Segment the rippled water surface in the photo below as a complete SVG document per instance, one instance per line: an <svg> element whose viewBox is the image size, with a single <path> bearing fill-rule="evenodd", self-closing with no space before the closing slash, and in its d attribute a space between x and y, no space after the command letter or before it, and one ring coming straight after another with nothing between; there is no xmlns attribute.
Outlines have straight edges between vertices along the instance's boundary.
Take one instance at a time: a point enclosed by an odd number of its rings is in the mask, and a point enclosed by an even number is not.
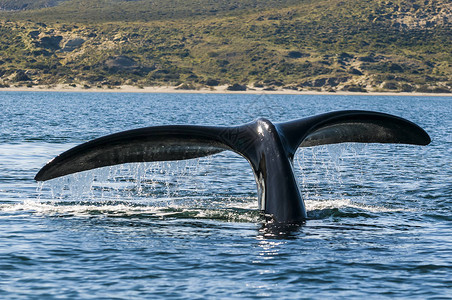
<svg viewBox="0 0 452 300"><path fill-rule="evenodd" d="M0 92L0 299L116 299L171 298L197 299L240 298L318 299L333 298L358 298L451 299L452 293L452 97L257 95ZM232 153L223 152L210 157L179 162L164 162L110 167L68 176L38 185L33 179L36 172L54 156L84 141L111 133L128 129L163 124L195 124L230 125L246 123L261 115L277 122L342 109L360 109L380 111L404 117L422 126L434 140L427 146L345 144L299 149L295 161L296 172L308 210L309 221L303 227L283 231L265 224L257 209L256 185L250 168L244 159Z"/></svg>

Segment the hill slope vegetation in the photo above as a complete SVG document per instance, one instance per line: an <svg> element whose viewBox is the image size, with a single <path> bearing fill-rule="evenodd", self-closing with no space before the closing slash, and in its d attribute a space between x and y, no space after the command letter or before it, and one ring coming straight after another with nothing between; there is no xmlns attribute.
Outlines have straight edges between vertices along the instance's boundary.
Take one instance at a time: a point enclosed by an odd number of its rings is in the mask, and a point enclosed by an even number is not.
<svg viewBox="0 0 452 300"><path fill-rule="evenodd" d="M113 86L127 84L139 86L170 85L192 88L222 84L239 84L273 89L286 88L302 90L389 91L450 92L452 88L451 26L452 4L444 0L407 1L401 0L379 0L259 1L255 0L233 1L198 0L189 2L180 0L161 1L81 0L53 1L39 1L21 0L22 4L43 3L38 7L5 10L5 5L20 2L0 1L0 81L0 85L45 85L60 84L92 86Z"/></svg>

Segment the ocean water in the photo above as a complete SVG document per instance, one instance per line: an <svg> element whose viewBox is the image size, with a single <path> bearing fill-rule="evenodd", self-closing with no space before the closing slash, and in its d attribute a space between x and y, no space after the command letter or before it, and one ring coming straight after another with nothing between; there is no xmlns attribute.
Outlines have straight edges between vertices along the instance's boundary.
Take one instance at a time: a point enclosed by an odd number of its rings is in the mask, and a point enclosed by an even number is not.
<svg viewBox="0 0 452 300"><path fill-rule="evenodd" d="M452 299L452 97L372 96L249 95L8 92L0 92L0 298L5 299L256 299L267 298L290 299L385 299ZM300 187L307 206L309 220L302 226L290 231L269 227L257 210L256 184L248 163L236 154L223 152L210 157L185 161L122 165L85 172L38 184L32 178L46 162L63 151L88 140L122 130L162 124L189 124L232 125L248 122L258 117L266 117L276 122L342 109L360 109L384 112L404 117L420 125L431 135L432 142L429 146L344 144L301 149L296 153L295 166Z"/></svg>

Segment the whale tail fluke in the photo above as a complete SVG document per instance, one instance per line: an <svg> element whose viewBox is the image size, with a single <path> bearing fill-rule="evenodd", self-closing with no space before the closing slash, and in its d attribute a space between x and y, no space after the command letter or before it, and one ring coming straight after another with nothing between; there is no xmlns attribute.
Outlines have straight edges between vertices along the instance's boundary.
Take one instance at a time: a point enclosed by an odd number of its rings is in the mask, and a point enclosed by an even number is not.
<svg viewBox="0 0 452 300"><path fill-rule="evenodd" d="M74 173L107 166L135 162L167 161L188 159L206 156L229 150L236 152L247 158L253 151L259 136L253 122L242 126L232 127L198 126L190 125L156 126L126 131L102 137L77 146L57 156L42 168L35 176L35 180L44 181ZM426 132L414 123L398 117L386 114L366 111L338 111L274 125L286 146L287 154L293 157L298 147L306 147L329 144L349 142L372 143L396 143L426 145L430 142L430 138Z"/></svg>
<svg viewBox="0 0 452 300"><path fill-rule="evenodd" d="M175 126L161 126L144 128L126 131L102 137L77 146L57 156L42 168L35 176L35 180L44 181L79 172L107 166L136 162L168 161L189 159L211 155L230 149L218 137L221 131L218 127L196 126Z"/></svg>
<svg viewBox="0 0 452 300"><path fill-rule="evenodd" d="M412 122L402 118L387 114L367 111L339 111L318 115L303 119L278 124L283 136L286 138L290 152L294 153L298 147L308 147L321 145L351 142L360 143L391 143L402 144L425 145L429 144L431 140L428 134L420 127Z"/></svg>
<svg viewBox="0 0 452 300"><path fill-rule="evenodd" d="M265 119L258 119L254 122L234 127L225 127L182 125L150 127L126 131L102 137L77 146L57 156L40 170L34 178L38 181L44 181L70 174L97 168L125 163L180 160L202 157L228 150L236 152L246 158L253 170L257 184L259 208L276 223L297 224L303 223L307 217L306 211L293 170L292 160L298 147L306 147L347 142L370 143L397 143L423 145L430 143L430 138L424 130L415 124L404 119L386 114L362 111L339 111L288 122L274 124Z"/></svg>

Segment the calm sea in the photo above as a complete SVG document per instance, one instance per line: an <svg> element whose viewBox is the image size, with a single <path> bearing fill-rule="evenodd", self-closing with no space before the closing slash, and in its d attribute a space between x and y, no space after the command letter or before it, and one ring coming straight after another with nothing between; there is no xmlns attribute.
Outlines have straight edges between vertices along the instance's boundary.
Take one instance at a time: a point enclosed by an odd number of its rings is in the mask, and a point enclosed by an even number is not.
<svg viewBox="0 0 452 300"><path fill-rule="evenodd" d="M0 92L0 299L231 299L236 298L317 299L384 298L415 299L452 299L452 97L259 95ZM296 171L308 211L309 221L297 230L280 232L268 228L257 211L256 185L250 168L244 159L232 153L224 152L211 157L180 162L135 164L104 168L69 176L40 185L33 180L35 173L54 156L84 141L126 129L165 124L193 124L232 125L248 122L260 116L276 122L342 109L360 109L384 112L404 117L422 126L432 137L432 144L425 146L347 144L299 149L295 161Z"/></svg>

